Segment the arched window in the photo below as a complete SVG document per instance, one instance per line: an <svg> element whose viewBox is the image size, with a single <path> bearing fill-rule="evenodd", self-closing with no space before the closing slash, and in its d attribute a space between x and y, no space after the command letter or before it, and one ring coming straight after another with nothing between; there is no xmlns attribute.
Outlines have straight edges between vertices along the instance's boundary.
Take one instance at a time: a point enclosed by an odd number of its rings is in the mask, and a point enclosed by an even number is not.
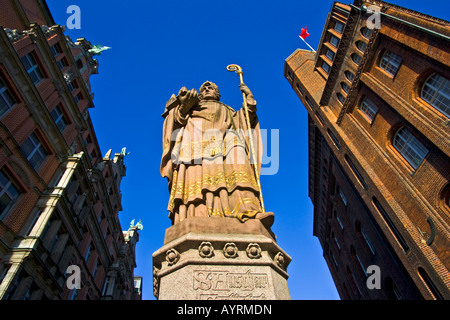
<svg viewBox="0 0 450 320"><path fill-rule="evenodd" d="M423 161L426 156L428 152L427 148L416 138L406 129L403 127L401 127L394 136L393 141L393 145L414 169L417 169Z"/></svg>
<svg viewBox="0 0 450 320"><path fill-rule="evenodd" d="M436 73L435 73L429 77L422 87L421 98L437 109L448 117L450 117L450 81L442 76Z"/></svg>
<svg viewBox="0 0 450 320"><path fill-rule="evenodd" d="M343 82L341 82L341 86L343 90L347 93L350 91L350 87L347 83Z"/></svg>
<svg viewBox="0 0 450 320"><path fill-rule="evenodd" d="M373 101L366 97L364 97L359 108L362 113L366 116L368 120L372 123L378 111L378 107L376 105Z"/></svg>
<svg viewBox="0 0 450 320"><path fill-rule="evenodd" d="M357 41L356 43L356 47L362 52L364 52L366 50L367 46L367 44L365 42L361 41Z"/></svg>
<svg viewBox="0 0 450 320"><path fill-rule="evenodd" d="M351 58L353 61L354 62L358 65L359 65L362 59L363 58L359 55L355 53L353 53L352 55L351 53Z"/></svg>
<svg viewBox="0 0 450 320"><path fill-rule="evenodd" d="M338 91L337 96L339 101L340 101L343 105L345 101L345 97L339 92Z"/></svg>
<svg viewBox="0 0 450 320"><path fill-rule="evenodd" d="M395 76L399 68L402 61L402 58L398 55L386 49L381 58L379 66L382 69L388 73L393 76Z"/></svg>
<svg viewBox="0 0 450 320"><path fill-rule="evenodd" d="M344 72L346 78L351 82L352 82L355 76L353 73L347 70L346 69L345 74Z"/></svg>
<svg viewBox="0 0 450 320"><path fill-rule="evenodd" d="M370 29L366 27L363 27L360 31L363 37L367 38L368 40L370 36L371 35L373 30Z"/></svg>

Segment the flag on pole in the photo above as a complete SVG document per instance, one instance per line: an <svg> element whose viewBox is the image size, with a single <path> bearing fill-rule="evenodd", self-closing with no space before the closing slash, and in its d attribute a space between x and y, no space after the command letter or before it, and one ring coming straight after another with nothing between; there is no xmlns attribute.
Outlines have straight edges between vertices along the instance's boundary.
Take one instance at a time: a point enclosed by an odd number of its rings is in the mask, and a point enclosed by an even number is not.
<svg viewBox="0 0 450 320"><path fill-rule="evenodd" d="M310 35L307 30L307 29L306 25L305 28L301 28L301 32L299 36L312 51L317 52L306 42L305 38L309 36L310 36Z"/></svg>
<svg viewBox="0 0 450 320"><path fill-rule="evenodd" d="M310 36L310 35L307 30L307 27L303 28L302 27L300 36L304 41L306 37Z"/></svg>

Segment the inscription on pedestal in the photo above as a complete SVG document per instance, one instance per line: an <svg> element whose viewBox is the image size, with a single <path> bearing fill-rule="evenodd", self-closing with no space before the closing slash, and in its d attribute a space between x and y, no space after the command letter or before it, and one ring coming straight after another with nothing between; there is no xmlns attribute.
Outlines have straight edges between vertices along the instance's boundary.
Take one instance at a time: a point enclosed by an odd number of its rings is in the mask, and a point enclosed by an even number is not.
<svg viewBox="0 0 450 320"><path fill-rule="evenodd" d="M198 292L198 298L201 300L209 299L218 300L232 300L236 299L253 300L263 300L267 298L264 291L269 288L269 279L267 273L252 273L251 270L242 273L236 272L232 272L228 270L194 270L193 275L193 289Z"/></svg>

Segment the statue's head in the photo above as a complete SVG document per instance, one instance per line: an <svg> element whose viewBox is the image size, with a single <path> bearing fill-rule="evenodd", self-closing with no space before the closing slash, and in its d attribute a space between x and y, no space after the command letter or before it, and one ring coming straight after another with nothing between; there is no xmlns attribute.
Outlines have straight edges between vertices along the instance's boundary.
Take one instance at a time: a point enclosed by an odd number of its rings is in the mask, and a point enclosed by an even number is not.
<svg viewBox="0 0 450 320"><path fill-rule="evenodd" d="M199 99L202 100L215 100L219 101L220 99L220 94L219 89L217 85L209 81L206 81L206 82L202 84L199 90Z"/></svg>

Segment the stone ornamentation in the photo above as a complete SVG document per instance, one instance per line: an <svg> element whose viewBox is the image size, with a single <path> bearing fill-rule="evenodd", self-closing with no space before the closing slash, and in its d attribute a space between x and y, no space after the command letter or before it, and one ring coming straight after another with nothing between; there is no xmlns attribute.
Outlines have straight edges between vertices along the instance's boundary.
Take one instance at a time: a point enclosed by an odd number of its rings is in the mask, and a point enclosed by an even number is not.
<svg viewBox="0 0 450 320"><path fill-rule="evenodd" d="M167 261L169 266L175 265L178 261L180 259L180 255L178 251L174 249L169 249L166 253L166 261Z"/></svg>
<svg viewBox="0 0 450 320"><path fill-rule="evenodd" d="M202 242L198 248L199 254L202 258L211 258L213 255L214 257L214 249L211 243L209 242Z"/></svg>
<svg viewBox="0 0 450 320"><path fill-rule="evenodd" d="M261 257L261 249L258 243L250 243L247 247L246 251L247 255L250 259L257 259Z"/></svg>
<svg viewBox="0 0 450 320"><path fill-rule="evenodd" d="M224 245L223 252L224 256L227 258L236 258L238 255L238 250L237 246L233 243L227 243Z"/></svg>
<svg viewBox="0 0 450 320"><path fill-rule="evenodd" d="M285 262L285 258L283 253L281 252L279 252L275 255L274 260L280 268L284 269Z"/></svg>

